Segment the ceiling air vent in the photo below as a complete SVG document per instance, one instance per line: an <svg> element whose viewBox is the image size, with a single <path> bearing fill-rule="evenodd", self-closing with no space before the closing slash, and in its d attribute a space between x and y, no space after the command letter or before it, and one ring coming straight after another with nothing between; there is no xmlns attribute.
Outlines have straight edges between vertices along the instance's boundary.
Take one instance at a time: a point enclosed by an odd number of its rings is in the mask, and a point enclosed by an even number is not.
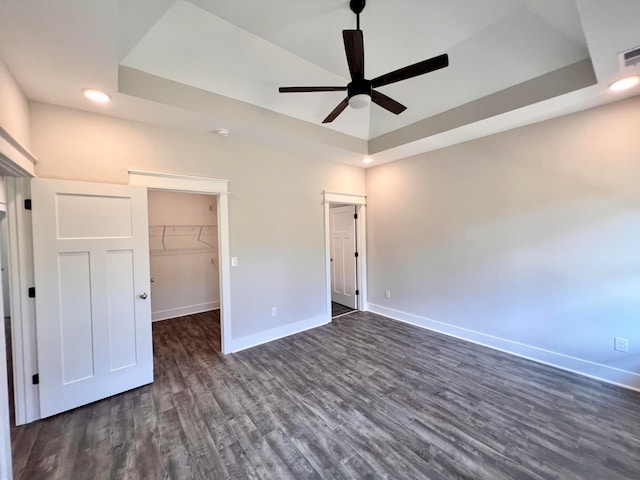
<svg viewBox="0 0 640 480"><path fill-rule="evenodd" d="M633 66L640 64L640 45L630 50L623 52L619 53L618 56L620 68L623 68Z"/></svg>

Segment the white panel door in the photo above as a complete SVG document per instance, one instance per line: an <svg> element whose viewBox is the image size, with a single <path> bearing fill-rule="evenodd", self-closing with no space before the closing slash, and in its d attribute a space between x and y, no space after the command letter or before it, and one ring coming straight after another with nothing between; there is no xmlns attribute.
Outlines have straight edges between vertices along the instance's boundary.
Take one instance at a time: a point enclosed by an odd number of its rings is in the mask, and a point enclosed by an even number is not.
<svg viewBox="0 0 640 480"><path fill-rule="evenodd" d="M356 287L356 258L355 223L354 214L356 209L352 206L330 208L331 265L332 287L332 301L353 308L357 308L357 301L355 293Z"/></svg>
<svg viewBox="0 0 640 480"><path fill-rule="evenodd" d="M40 382L41 417L46 417L153 382L153 365L149 276L147 197L146 187L139 187L39 179L32 179L34 269L35 273L38 363Z"/></svg>

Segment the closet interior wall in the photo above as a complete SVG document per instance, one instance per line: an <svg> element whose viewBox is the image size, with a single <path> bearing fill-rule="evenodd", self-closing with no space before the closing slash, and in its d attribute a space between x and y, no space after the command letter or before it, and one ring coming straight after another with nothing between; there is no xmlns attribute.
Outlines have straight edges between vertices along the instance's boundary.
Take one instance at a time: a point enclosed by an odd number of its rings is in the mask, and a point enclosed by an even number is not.
<svg viewBox="0 0 640 480"><path fill-rule="evenodd" d="M217 224L217 196L158 191L149 191L148 198L151 284L152 316L153 321L168 319L216 309L220 308L219 286Z"/></svg>

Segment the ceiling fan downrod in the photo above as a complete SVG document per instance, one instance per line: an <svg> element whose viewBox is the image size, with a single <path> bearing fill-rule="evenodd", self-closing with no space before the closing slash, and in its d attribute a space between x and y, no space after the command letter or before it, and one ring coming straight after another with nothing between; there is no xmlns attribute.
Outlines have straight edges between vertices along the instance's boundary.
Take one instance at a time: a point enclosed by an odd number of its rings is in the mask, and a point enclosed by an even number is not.
<svg viewBox="0 0 640 480"><path fill-rule="evenodd" d="M366 4L366 0L351 0L350 3L350 7L356 16L357 22L357 30L360 30L360 14L364 9Z"/></svg>

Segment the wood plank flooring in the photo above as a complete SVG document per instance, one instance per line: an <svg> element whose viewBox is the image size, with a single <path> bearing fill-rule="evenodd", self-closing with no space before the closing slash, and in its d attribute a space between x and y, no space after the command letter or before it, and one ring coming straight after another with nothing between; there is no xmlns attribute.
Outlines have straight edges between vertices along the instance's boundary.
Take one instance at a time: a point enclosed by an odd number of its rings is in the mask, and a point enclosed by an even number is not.
<svg viewBox="0 0 640 480"><path fill-rule="evenodd" d="M336 302L332 302L332 318L352 312L356 311L353 308L340 304Z"/></svg>
<svg viewBox="0 0 640 480"><path fill-rule="evenodd" d="M362 312L337 318L332 324L230 356L219 356L219 325L215 312L154 323L154 347L156 378L155 383L12 431L16 479L345 479L576 479L621 480L640 479L640 394Z"/></svg>

